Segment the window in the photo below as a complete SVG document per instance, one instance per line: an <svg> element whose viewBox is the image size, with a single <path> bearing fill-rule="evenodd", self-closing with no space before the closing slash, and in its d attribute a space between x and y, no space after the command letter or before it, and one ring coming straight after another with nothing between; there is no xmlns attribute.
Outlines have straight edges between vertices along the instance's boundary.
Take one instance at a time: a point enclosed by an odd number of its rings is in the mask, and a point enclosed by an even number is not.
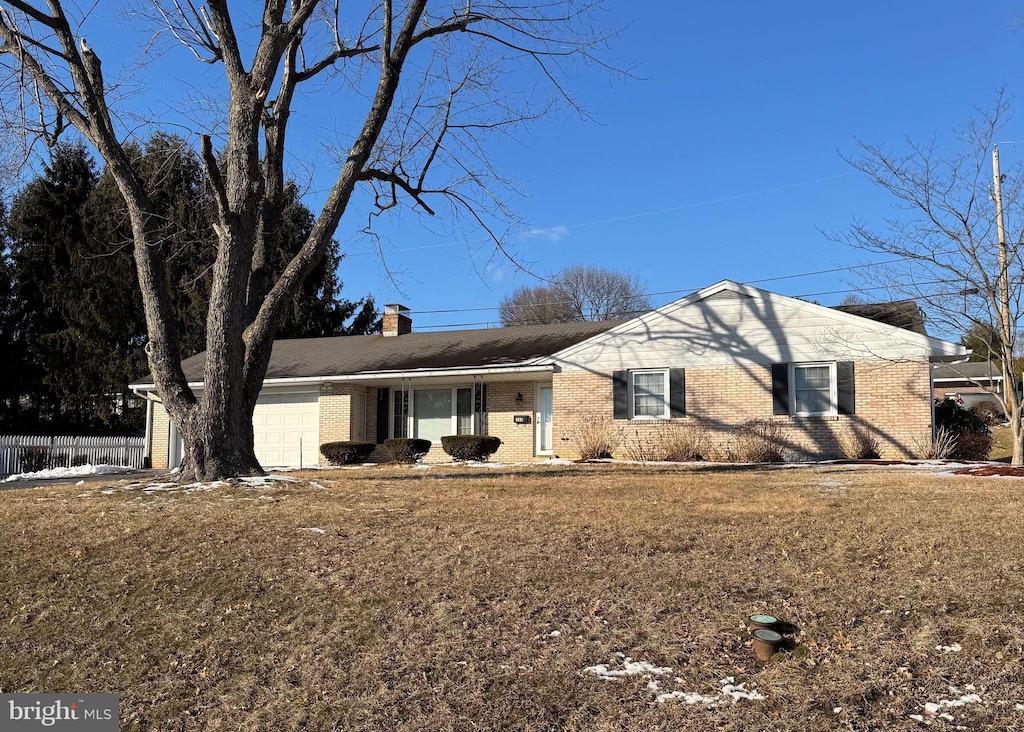
<svg viewBox="0 0 1024 732"><path fill-rule="evenodd" d="M804 365L792 364L793 380L792 397L793 401L791 412L797 415L831 415L836 413L834 394L834 364L824 364Z"/></svg>
<svg viewBox="0 0 1024 732"><path fill-rule="evenodd" d="M474 389L469 387L396 390L393 397L392 424L393 436L426 439L438 444L442 436L456 434L474 434Z"/></svg>
<svg viewBox="0 0 1024 732"><path fill-rule="evenodd" d="M667 401L667 381L665 369L657 371L637 371L632 373L632 385L631 402L633 418L668 418Z"/></svg>
<svg viewBox="0 0 1024 732"><path fill-rule="evenodd" d="M658 369L640 369L633 371L617 371L612 373L613 405L613 419L658 419L681 418L686 415L685 382L685 373L683 368L662 368Z"/></svg>

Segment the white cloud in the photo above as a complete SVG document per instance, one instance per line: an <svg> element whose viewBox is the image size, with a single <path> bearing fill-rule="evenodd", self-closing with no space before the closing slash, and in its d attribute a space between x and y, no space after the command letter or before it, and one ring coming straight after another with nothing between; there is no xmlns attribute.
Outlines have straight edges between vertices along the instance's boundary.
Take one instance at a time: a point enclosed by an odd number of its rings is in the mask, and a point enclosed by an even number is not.
<svg viewBox="0 0 1024 732"><path fill-rule="evenodd" d="M538 238L542 238L549 242L556 243L568 237L569 233L569 229L564 226L557 226L548 228L535 228L529 229L526 233L527 236Z"/></svg>

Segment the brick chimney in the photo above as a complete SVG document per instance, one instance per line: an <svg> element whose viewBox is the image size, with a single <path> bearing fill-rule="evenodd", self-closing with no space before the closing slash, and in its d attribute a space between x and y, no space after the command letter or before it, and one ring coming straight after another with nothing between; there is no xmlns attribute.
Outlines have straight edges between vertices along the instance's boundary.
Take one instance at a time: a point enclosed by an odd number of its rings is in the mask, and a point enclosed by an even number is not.
<svg viewBox="0 0 1024 732"><path fill-rule="evenodd" d="M397 336L410 333L412 329L412 321L409 315L409 310L405 306L398 304L387 304L385 307L382 323L382 334L385 336Z"/></svg>

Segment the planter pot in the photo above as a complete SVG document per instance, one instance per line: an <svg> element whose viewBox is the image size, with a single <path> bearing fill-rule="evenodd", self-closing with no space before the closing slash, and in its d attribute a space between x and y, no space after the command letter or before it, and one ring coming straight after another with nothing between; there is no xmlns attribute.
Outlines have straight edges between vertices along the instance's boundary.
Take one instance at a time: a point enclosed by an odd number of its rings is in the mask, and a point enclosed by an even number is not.
<svg viewBox="0 0 1024 732"><path fill-rule="evenodd" d="M759 628L752 631L753 649L758 659L763 660L768 660L777 652L783 641L782 635L775 631L764 628Z"/></svg>
<svg viewBox="0 0 1024 732"><path fill-rule="evenodd" d="M777 617L761 614L756 614L748 617L747 621L748 629L752 631L758 629L767 629L774 630L779 621Z"/></svg>

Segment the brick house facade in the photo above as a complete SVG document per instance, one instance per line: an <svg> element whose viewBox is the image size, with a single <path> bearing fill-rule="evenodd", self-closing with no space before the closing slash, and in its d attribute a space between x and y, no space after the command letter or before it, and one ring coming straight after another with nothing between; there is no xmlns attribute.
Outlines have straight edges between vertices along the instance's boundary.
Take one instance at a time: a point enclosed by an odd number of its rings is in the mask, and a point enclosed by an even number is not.
<svg viewBox="0 0 1024 732"><path fill-rule="evenodd" d="M702 422L716 448L724 449L739 424L764 418L781 427L787 454L795 458L836 456L841 435L855 430L874 436L886 458L908 456L932 430L932 363L964 358L963 346L927 336L917 307L858 306L858 312L827 307L724 281L634 319L615 323L577 323L429 333L414 333L409 311L399 305L386 307L383 335L277 341L254 418L258 456L265 465L321 463L318 446L329 441L354 440L376 443L372 461L388 459L381 443L390 436L429 436L436 442L426 461L449 461L437 442L439 434L471 433L497 435L503 442L493 459L508 462L572 454L571 430L581 419L610 419L618 429L634 434L653 434L674 423ZM132 385L151 400L148 441L153 467L169 467L176 461L175 434L151 383ZM202 354L183 363L186 374L201 389ZM897 312L899 321L885 322L890 312Z"/></svg>

